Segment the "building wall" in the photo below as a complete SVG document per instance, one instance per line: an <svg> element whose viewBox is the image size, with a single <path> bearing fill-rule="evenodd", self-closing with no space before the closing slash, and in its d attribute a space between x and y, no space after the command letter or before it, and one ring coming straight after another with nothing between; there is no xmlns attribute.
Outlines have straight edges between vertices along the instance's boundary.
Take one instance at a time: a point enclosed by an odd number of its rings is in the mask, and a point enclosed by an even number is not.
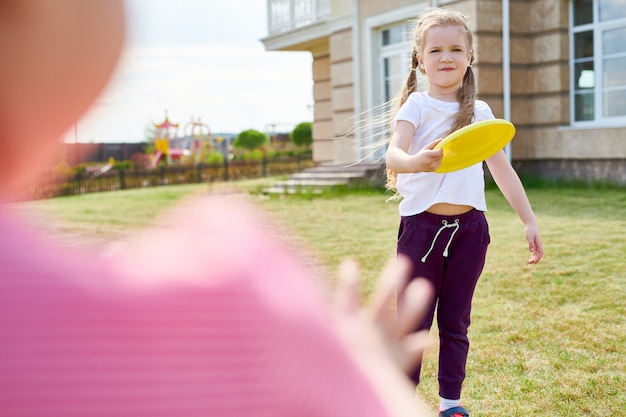
<svg viewBox="0 0 626 417"><path fill-rule="evenodd" d="M384 1L376 0L359 0L359 13L361 18L367 17L386 12L390 10L399 9L416 3L416 0L388 0ZM411 18L413 16L407 16L407 18Z"/></svg>
<svg viewBox="0 0 626 417"><path fill-rule="evenodd" d="M513 145L514 158L522 160L543 157L537 152L536 145L537 134L542 131L558 131L560 127L570 125L569 108L569 57L568 2L558 1L535 0L530 2L511 1L511 67L512 121L519 129Z"/></svg>
<svg viewBox="0 0 626 417"><path fill-rule="evenodd" d="M626 185L626 127L582 128L571 127L570 114L569 28L569 1L539 0L527 1L517 0L511 2L511 25L512 39L511 43L512 93L512 120L518 130L512 145L514 166L522 174L530 174L551 178L574 179L590 181L607 181Z"/></svg>
<svg viewBox="0 0 626 417"><path fill-rule="evenodd" d="M354 97L352 47L352 31L348 29L342 29L330 35L327 50L321 50L313 55L314 102L315 100L313 130L313 157L316 162L323 162L345 163L354 161L354 138L351 134L352 127L351 123L354 112Z"/></svg>
<svg viewBox="0 0 626 417"><path fill-rule="evenodd" d="M331 71L333 128L334 156L334 162L343 163L353 162L355 158L354 136L351 134L354 111L354 78L352 53L353 33L351 29L347 29L332 35L330 40L331 52Z"/></svg>
<svg viewBox="0 0 626 417"><path fill-rule="evenodd" d="M333 130L332 121L332 105L331 100L332 92L330 74L330 53L328 49L325 53L314 54L312 71L313 81L314 117L312 128L313 142L312 147L314 160L319 162L332 160L333 154L333 149L332 134Z"/></svg>
<svg viewBox="0 0 626 417"><path fill-rule="evenodd" d="M338 17L345 16L350 14L352 10L352 4L353 0L332 0L332 12L333 16Z"/></svg>
<svg viewBox="0 0 626 417"><path fill-rule="evenodd" d="M577 128L570 124L569 11L570 0L510 0L510 55L511 119L518 130L511 146L513 164L521 174L540 174L547 177L604 180L626 184L626 127L609 127ZM314 159L319 162L353 162L358 158L354 143L360 141L352 133L356 115L367 109L372 97L371 68L373 63L367 36L373 21L379 24L390 15L398 21L415 17L404 12L432 4L454 7L468 16L474 33L477 62L473 67L476 77L478 98L487 101L497 117L504 117L502 31L502 0L441 0L435 1L379 0L358 0L359 13L356 21L351 12L354 0L333 0L333 19L344 22L327 34L308 43L306 47L313 55L314 100L313 147ZM358 50L353 47L355 29L359 40ZM354 57L355 49L360 53Z"/></svg>

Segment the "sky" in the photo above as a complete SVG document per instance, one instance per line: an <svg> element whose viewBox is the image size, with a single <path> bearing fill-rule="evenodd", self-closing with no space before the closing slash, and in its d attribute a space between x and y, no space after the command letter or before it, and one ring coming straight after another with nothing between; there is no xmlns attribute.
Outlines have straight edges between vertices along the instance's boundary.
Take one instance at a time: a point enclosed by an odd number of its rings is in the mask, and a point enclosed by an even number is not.
<svg viewBox="0 0 626 417"><path fill-rule="evenodd" d="M184 128L192 119L206 124L212 133L238 133L249 128L269 133L273 129L279 132L290 132L297 123L312 120L312 56L307 52L266 51L260 39L267 36L266 0L127 0L127 36L125 48L110 83L88 112L64 136L65 142L144 142L149 126L163 121L167 112L169 120L180 125L179 134L184 134Z"/></svg>

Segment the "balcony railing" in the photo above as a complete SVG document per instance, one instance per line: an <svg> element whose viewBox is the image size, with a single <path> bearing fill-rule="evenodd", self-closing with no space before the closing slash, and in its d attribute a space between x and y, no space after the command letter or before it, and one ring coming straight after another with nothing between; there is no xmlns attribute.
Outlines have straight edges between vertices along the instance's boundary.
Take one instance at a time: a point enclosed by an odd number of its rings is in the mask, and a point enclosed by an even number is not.
<svg viewBox="0 0 626 417"><path fill-rule="evenodd" d="M267 0L268 16L268 31L270 36L279 34L310 25L326 18L331 14L331 0Z"/></svg>

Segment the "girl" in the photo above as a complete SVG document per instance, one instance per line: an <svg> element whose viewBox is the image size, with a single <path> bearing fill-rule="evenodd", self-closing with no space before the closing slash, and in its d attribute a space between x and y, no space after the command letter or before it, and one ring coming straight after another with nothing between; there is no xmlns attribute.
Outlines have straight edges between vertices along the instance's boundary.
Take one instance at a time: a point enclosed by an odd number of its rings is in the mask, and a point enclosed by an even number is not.
<svg viewBox="0 0 626 417"><path fill-rule="evenodd" d="M415 29L411 71L399 96L400 107L391 123L392 132L386 153L389 187L395 188L402 199L399 205L400 219L397 254L409 256L413 264L413 276L423 276L433 283L437 295L420 329L431 328L436 306L440 345L438 379L440 400L439 417L461 417L470 415L460 404L469 344L467 335L473 293L483 267L490 238L484 212L486 208L482 162L457 172L444 174L432 173L441 164L443 151L432 149L446 135L471 123L495 118L486 102L475 99L475 84L471 65L474 61L473 37L466 18L456 11L449 9L430 9L420 18ZM536 220L520 180L504 153L502 150L485 161L497 185L525 225L525 233L531 255L527 263L534 264L540 261L543 251ZM428 78L427 92L417 92L417 70ZM415 383L419 383L420 368L412 376Z"/></svg>

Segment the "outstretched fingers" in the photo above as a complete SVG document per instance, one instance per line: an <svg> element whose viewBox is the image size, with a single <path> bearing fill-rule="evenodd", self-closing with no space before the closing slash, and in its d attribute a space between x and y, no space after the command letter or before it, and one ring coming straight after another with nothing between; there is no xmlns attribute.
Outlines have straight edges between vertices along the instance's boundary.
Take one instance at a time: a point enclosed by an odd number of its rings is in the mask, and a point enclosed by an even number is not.
<svg viewBox="0 0 626 417"><path fill-rule="evenodd" d="M357 262L351 259L346 259L339 265L339 280L337 289L335 293L335 308L340 312L346 314L353 314L359 311L361 307L360 277Z"/></svg>
<svg viewBox="0 0 626 417"><path fill-rule="evenodd" d="M388 263L379 279L377 288L367 308L361 304L360 277L357 263L350 259L343 261L339 269L339 281L335 299L335 323L338 334L348 353L363 372L393 416L401 416L430 415L429 410L421 401L415 398L415 387L406 375L417 365L428 342L428 332L413 332L430 304L433 291L429 284L423 280L413 280L407 287L406 282L411 270L410 261L400 257ZM402 311L396 314L396 296L399 292L401 296Z"/></svg>
<svg viewBox="0 0 626 417"><path fill-rule="evenodd" d="M398 290L405 286L410 272L410 262L403 258L399 258L388 261L379 278L375 293L373 295L372 309L375 319L382 325L389 328L395 327L396 321L395 307L396 303ZM396 337L398 334L395 329L391 332L390 336Z"/></svg>
<svg viewBox="0 0 626 417"><path fill-rule="evenodd" d="M432 301L434 291L432 286L426 279L418 278L411 281L403 293L400 298L402 308L398 309L396 321L396 336L399 337L405 336L415 330L423 319Z"/></svg>
<svg viewBox="0 0 626 417"><path fill-rule="evenodd" d="M428 347L428 331L420 332L415 332L424 317L430 306L434 292L431 284L426 279L413 279L407 284L412 268L411 262L407 257L400 256L388 262L379 280L379 284L373 300L372 307L375 320L390 340L395 344L394 355L399 366L406 372L410 371L420 362L423 351ZM397 308L399 303L402 308Z"/></svg>

